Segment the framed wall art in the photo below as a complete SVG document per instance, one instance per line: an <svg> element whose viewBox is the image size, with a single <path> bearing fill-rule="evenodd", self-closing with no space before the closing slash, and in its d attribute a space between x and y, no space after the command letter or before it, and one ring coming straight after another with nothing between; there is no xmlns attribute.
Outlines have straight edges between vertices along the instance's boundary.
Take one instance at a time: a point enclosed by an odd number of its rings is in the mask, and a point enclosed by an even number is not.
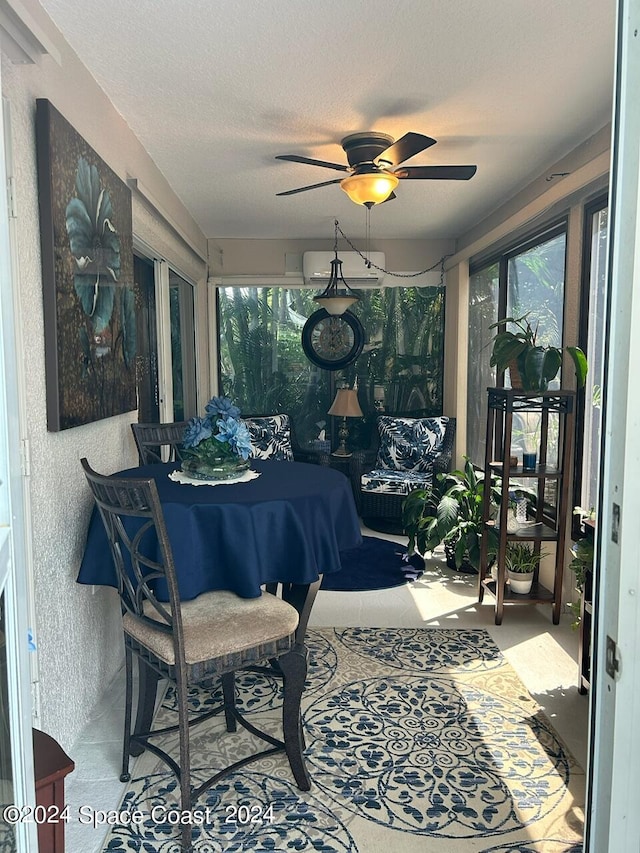
<svg viewBox="0 0 640 853"><path fill-rule="evenodd" d="M136 337L133 268L131 196L130 189L105 163L48 100L38 99L36 103L36 124L45 336L47 422L49 431L57 431L99 420L136 409L135 365Z"/></svg>

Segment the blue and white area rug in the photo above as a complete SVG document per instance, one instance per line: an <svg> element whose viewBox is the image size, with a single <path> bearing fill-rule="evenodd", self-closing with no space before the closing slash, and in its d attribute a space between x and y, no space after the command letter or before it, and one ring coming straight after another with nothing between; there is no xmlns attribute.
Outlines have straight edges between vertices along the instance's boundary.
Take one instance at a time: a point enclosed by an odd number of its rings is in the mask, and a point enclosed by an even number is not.
<svg viewBox="0 0 640 853"><path fill-rule="evenodd" d="M309 630L307 640L310 653L309 677L304 699L305 752L313 787L307 793L297 790L283 754L251 764L202 795L197 804L202 822L193 826L193 842L196 853L315 851L322 853L574 853L581 852L585 776L485 630L345 628ZM179 828L171 823L180 800L176 780L160 761L146 752L138 761L120 810L139 815L136 826L113 826L102 850L147 853L178 853ZM226 733L222 717L217 717L191 731L195 783L257 746L248 732ZM276 735L280 730L279 684L248 673L237 678L241 701L251 720ZM203 709L221 698L201 689L192 691L193 708ZM174 715L172 693L168 693L155 723L167 725Z"/></svg>

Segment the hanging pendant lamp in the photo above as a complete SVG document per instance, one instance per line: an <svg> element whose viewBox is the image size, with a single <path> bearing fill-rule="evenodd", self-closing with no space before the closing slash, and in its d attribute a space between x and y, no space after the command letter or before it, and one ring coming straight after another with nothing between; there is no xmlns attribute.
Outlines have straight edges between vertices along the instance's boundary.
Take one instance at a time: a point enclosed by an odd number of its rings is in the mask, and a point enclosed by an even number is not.
<svg viewBox="0 0 640 853"><path fill-rule="evenodd" d="M330 278L327 286L321 294L315 296L314 300L332 316L342 315L348 308L360 298L349 286L342 275L342 262L338 257L337 251L338 231L338 221L335 219L334 258L331 262Z"/></svg>

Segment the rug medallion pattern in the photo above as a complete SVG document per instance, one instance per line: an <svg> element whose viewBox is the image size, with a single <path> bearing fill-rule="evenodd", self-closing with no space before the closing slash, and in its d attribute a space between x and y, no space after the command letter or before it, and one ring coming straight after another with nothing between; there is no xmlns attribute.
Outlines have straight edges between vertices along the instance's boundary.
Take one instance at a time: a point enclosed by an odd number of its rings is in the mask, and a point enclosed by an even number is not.
<svg viewBox="0 0 640 853"><path fill-rule="evenodd" d="M193 810L200 810L202 821L191 829L196 853L305 850L326 853L419 853L580 853L584 775L485 630L463 629L310 629L307 640L311 659L303 709L311 792L298 791L284 757L279 755L247 766L201 796ZM137 826L113 826L102 850L178 853L179 827L171 824L169 809L179 808L177 780L152 755L144 754L133 767L133 778L120 808L143 815ZM195 784L216 768L248 753L256 744L246 731L229 734L218 716L191 732ZM239 704L261 727L278 735L280 706L278 683L248 672L238 677ZM218 691L192 690L192 706L200 710L221 701ZM155 720L167 726L174 715L174 696L169 691Z"/></svg>

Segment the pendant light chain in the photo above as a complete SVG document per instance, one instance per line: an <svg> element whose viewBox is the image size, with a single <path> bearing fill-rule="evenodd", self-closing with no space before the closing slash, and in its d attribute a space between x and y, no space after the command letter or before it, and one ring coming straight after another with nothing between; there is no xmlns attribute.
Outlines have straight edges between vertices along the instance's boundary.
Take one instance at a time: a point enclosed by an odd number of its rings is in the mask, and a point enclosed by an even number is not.
<svg viewBox="0 0 640 853"><path fill-rule="evenodd" d="M337 236L338 232L347 243L364 261L368 268L372 267L385 274L393 277L404 278L413 278L435 270L440 267L440 286L444 284L445 263L447 259L453 256L453 253L445 254L430 267L420 271L412 273L395 273L385 269L372 262L368 256L368 252L370 237L370 221L367 221L367 231L366 235L367 255L363 254L346 235L341 228L337 219L334 221L336 238L335 239L334 250L337 245Z"/></svg>

